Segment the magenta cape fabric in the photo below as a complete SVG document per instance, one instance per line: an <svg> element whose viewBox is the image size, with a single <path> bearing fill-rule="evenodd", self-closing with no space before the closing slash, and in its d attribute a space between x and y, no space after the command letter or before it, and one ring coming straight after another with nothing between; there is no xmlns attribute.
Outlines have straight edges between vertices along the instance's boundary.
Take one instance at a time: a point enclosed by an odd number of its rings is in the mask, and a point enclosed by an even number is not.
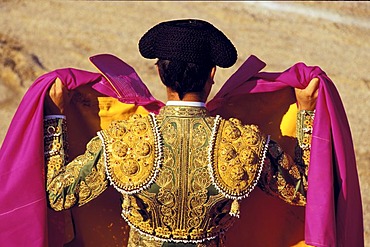
<svg viewBox="0 0 370 247"><path fill-rule="evenodd" d="M0 243L5 246L48 246L48 229L47 204L46 200L43 143L43 101L48 89L58 76L66 87L71 90L85 84L94 83L93 88L102 93L117 98L115 92L101 74L73 69L61 69L43 75L34 82L25 95L16 112L7 133L0 151L0 179L2 188L0 192ZM127 95L136 95L136 99L119 98L120 101L144 106L155 112L159 110L161 103L153 98L148 91L130 92L128 87L125 91ZM54 243L58 240L53 239Z"/></svg>
<svg viewBox="0 0 370 247"><path fill-rule="evenodd" d="M318 77L320 81L319 93L316 110L312 140L311 158L308 179L308 190L305 223L305 242L310 245L317 246L341 246L348 247L364 245L363 229L362 208L359 184L355 156L350 129L343 105L336 89L329 77L318 67L309 67L302 63L298 63L282 73L258 73L251 78L250 68L255 69L263 67L264 63L252 56L225 84L214 98L206 105L210 110L219 109L217 112L222 114L222 107L235 96L248 93L273 92L288 87L305 88L312 78Z"/></svg>

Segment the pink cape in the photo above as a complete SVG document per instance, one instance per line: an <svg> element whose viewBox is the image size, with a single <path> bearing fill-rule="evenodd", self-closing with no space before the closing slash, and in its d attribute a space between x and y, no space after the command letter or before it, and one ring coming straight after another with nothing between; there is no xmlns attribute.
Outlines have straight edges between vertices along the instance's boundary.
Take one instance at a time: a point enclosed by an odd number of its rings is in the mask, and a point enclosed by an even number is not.
<svg viewBox="0 0 370 247"><path fill-rule="evenodd" d="M223 108L237 96L243 94L255 94L265 92L274 92L288 87L299 88L305 88L313 78L319 78L320 82L312 139L311 157L308 178L308 190L305 223L305 242L310 245L317 246L342 246L346 247L359 246L364 246L362 210L361 198L354 149L350 129L344 108L339 95L333 83L327 75L318 67L307 66L302 63L298 63L282 73L269 73L263 72L255 74L252 79L248 72L253 64L256 68L259 63L263 67L263 62L251 56L225 84L217 94L207 105L210 111L222 115L227 115L227 112L223 112ZM274 105L274 102L267 102Z"/></svg>
<svg viewBox="0 0 370 247"><path fill-rule="evenodd" d="M311 79L317 76L320 80L320 90L317 105L312 144L311 164L309 174L309 186L306 210L305 233L306 243L317 246L363 246L363 229L361 200L354 153L350 131L346 115L339 96L332 82L319 67L308 67L301 63L295 65L283 73L256 73L263 67L261 62L256 58L252 58L245 63L225 84L221 90L207 106L212 110L218 109L222 114L222 103L241 93L256 93L270 91L275 91L288 87L297 87L304 88ZM132 98L128 99L120 98L101 74L73 69L61 69L46 74L37 79L25 95L13 119L0 151L0 177L3 187L0 193L0 242L8 246L24 246L32 243L32 246L48 246L47 207L45 191L45 183L43 145L43 100L48 89L57 76L70 90L88 83L94 83L93 88L102 93L117 98L126 103L132 103ZM133 94L135 99L133 103L145 106L151 111L157 111L163 104L152 97L149 92L139 87L127 87L132 89L139 88L140 92ZM139 79L135 83L143 83Z"/></svg>
<svg viewBox="0 0 370 247"><path fill-rule="evenodd" d="M0 192L0 242L6 246L28 246L31 242L33 246L48 246L48 229L47 204L45 191L45 179L43 145L43 102L48 89L58 76L69 91L89 83L94 83L92 87L99 92L117 98L124 103L133 103L146 107L156 113L163 104L152 97L144 84L134 92L127 82L125 90L127 98L118 96L104 77L100 74L74 69L60 69L41 76L32 84L19 105L0 150L0 180L3 186ZM49 245L56 246L58 239L49 239ZM60 220L56 214L49 215L54 222ZM131 74L133 69L127 65L125 73ZM135 100L130 96L135 95ZM53 228L53 232L59 230ZM56 234L50 233L53 237Z"/></svg>

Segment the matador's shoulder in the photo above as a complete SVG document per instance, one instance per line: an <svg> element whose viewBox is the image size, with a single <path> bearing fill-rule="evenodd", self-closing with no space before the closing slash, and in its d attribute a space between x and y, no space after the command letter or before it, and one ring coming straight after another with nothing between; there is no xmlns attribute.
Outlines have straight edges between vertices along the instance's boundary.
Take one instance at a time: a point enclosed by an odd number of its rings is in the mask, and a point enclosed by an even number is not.
<svg viewBox="0 0 370 247"><path fill-rule="evenodd" d="M232 118L228 120L220 119L213 129L212 143L210 149L210 167L214 182L220 192L230 199L240 199L249 195L256 185L261 173L268 143L268 138L259 129L256 125L243 125L239 119Z"/></svg>
<svg viewBox="0 0 370 247"><path fill-rule="evenodd" d="M151 114L146 116L135 114L126 120L113 121L108 129L103 130L97 133L103 143L106 166L107 174L111 182L118 191L129 194L137 193L149 187L154 181L159 169L162 158L162 153L161 148L162 142L155 116Z"/></svg>

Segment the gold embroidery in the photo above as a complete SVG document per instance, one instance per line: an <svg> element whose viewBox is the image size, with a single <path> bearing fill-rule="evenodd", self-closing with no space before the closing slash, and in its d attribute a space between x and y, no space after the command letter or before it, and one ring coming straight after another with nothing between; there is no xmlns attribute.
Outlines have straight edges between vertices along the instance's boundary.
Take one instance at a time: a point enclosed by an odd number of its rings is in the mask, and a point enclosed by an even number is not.
<svg viewBox="0 0 370 247"><path fill-rule="evenodd" d="M311 143L311 136L313 128L313 124L315 113L314 111L310 111L302 110L297 113L297 137L299 144L302 149L309 148Z"/></svg>
<svg viewBox="0 0 370 247"><path fill-rule="evenodd" d="M60 211L64 209L64 198L60 197L53 203L50 202L52 206L53 209L57 211Z"/></svg>
<svg viewBox="0 0 370 247"><path fill-rule="evenodd" d="M177 129L176 123L169 123L167 124L160 129L162 129L161 133L162 133L164 139L166 139L167 144L170 146L174 146L174 147L178 145L177 140L178 142L178 133L176 129Z"/></svg>
<svg viewBox="0 0 370 247"><path fill-rule="evenodd" d="M212 158L213 163L211 167L214 174L215 183L217 184L221 192L232 199L240 199L247 195L254 187L258 181L262 166L266 142L266 138L261 134L256 126L252 125L242 125L240 121L236 119L230 119L229 121L225 120L221 120L218 133L216 137L213 155Z"/></svg>
<svg viewBox="0 0 370 247"><path fill-rule="evenodd" d="M60 169L59 174L51 178L47 185L47 189L49 196L49 201L52 208L56 210L68 209L76 204L82 205L90 201L95 198L107 188L108 184L105 173L104 162L100 155L101 145L100 138L96 137L87 144L87 150L84 154L79 156L76 158L66 166L64 166ZM54 156L49 159L52 160Z"/></svg>
<svg viewBox="0 0 370 247"><path fill-rule="evenodd" d="M269 159L267 159L264 168L262 177L260 181L260 187L269 194L276 195L288 203L295 205L304 206L306 203L306 192L308 187L307 176L309 166L311 139L314 116L314 112L308 111L299 111L297 117L297 134L298 144L296 148L295 157L294 161L282 151L278 144L272 141L269 146Z"/></svg>
<svg viewBox="0 0 370 247"><path fill-rule="evenodd" d="M163 243L163 241L159 241L155 240L154 239L144 235L142 235L138 232L135 230L131 228L130 230L129 237L128 246L126 247L162 247Z"/></svg>
<svg viewBox="0 0 370 247"><path fill-rule="evenodd" d="M181 106L180 106L166 106L161 109L161 115L170 117L174 116L185 117L183 116L190 117L201 117L203 118L209 116L209 113L206 108L202 107Z"/></svg>
<svg viewBox="0 0 370 247"><path fill-rule="evenodd" d="M136 230L130 239L131 244L145 243L149 245L164 242L172 242L197 243L197 246L223 246L220 234L232 225L234 218L228 214L231 208L232 200L226 199L224 194L219 194L216 188L219 184L220 179L213 183L212 177L218 172L220 167L216 166L212 176L209 169L209 152L211 145L212 130L215 126L215 118L209 116L205 108L187 107L165 107L157 117L160 128L160 134L163 139L163 161L159 172L152 185L147 179L136 180L133 176L132 183L138 183L133 194L123 190L122 215L132 228ZM128 157L134 153L136 157L145 155L152 157L153 148L157 142L151 125L147 118L136 116L135 121L129 121L116 122L108 132L103 132L101 136L106 144L105 154L107 158L108 173L112 176L112 181L119 190L123 186L115 179L117 174L111 173L116 165L120 167L120 176L129 177L143 169L147 169L146 174L150 177L157 168L152 164L154 159L148 160L145 168L135 158L135 163L130 163ZM218 147L222 152L222 160L216 164L225 165L225 159L243 172L242 178L248 177L247 181L250 185L239 188L239 195L243 196L253 188L260 172L261 162L265 140L255 126L243 126L235 120L227 121L228 128L220 128L220 132L226 133L220 136L229 141L223 146ZM240 171L231 168L227 181L240 179ZM137 130L133 134L129 134L134 124L139 123ZM148 137L140 139L143 135ZM147 185L151 186L144 190ZM136 231L140 234L139 238Z"/></svg>
<svg viewBox="0 0 370 247"><path fill-rule="evenodd" d="M95 198L105 190L108 186L108 182L106 178L105 171L104 163L103 159L99 159L98 164L97 162L96 168L92 168L92 170L90 174L86 176L84 181L80 183L79 200L79 204L80 206L85 204ZM97 146L97 143L102 143L98 141L92 144ZM92 150L96 150L98 149L94 149ZM80 186L83 185L84 187Z"/></svg>
<svg viewBox="0 0 370 247"><path fill-rule="evenodd" d="M215 119L210 117L205 118L200 117L207 113L204 108L180 109L182 107L166 107L165 112L176 115L185 114L180 117L173 117L162 114L157 116L163 141L163 161L161 169L153 184L148 190L132 195L124 195L123 205L127 210L122 210L122 215L133 228L137 229L142 237L148 234L159 240L187 242L204 242L209 246L219 241L206 241L207 238L217 238L221 231L226 230L231 224L231 218L228 214L231 203L214 189L208 168L208 153L211 130ZM209 190L212 186L211 194ZM222 222L222 227L218 225Z"/></svg>
<svg viewBox="0 0 370 247"><path fill-rule="evenodd" d="M73 194L69 194L66 196L64 208L69 208L73 206L76 202L77 200L75 195Z"/></svg>
<svg viewBox="0 0 370 247"><path fill-rule="evenodd" d="M60 173L63 166L68 157L67 158L68 144L66 138L66 120L63 118L48 118L44 120L44 147L46 170L46 175L47 183L50 183L51 179Z"/></svg>
<svg viewBox="0 0 370 247"><path fill-rule="evenodd" d="M297 167L298 166L292 166L290 170L289 169L289 174L293 176L295 179L299 179L301 176L301 174Z"/></svg>
<svg viewBox="0 0 370 247"><path fill-rule="evenodd" d="M162 155L161 144L158 138L160 138L159 134L156 134L156 127L151 116L144 117L135 114L126 121L119 121L113 122L108 130L99 131L99 134L104 144L106 163L106 167L109 178L118 190L124 193L134 193L147 187L154 179L158 171Z"/></svg>

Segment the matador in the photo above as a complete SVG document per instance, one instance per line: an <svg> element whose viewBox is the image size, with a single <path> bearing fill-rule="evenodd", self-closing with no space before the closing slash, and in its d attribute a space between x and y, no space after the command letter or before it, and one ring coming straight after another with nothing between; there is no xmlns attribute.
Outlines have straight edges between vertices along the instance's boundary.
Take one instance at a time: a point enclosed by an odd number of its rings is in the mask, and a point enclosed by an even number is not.
<svg viewBox="0 0 370 247"><path fill-rule="evenodd" d="M353 145L349 126L343 105L332 81L319 67L298 63L283 72L260 72L265 64L254 56L249 57L226 82L211 100L207 101L213 87L217 67L228 68L236 63L238 56L235 47L225 34L204 20L184 19L159 23L147 31L139 41L139 51L144 58L155 59L159 77L166 89L167 100L165 104L154 98L131 66L112 55L100 54L89 58L99 73L69 68L55 70L39 77L25 95L14 117L0 151L0 176L4 187L0 193L0 242L9 246L114 246L191 246L195 247L228 246L254 246L275 247L298 246L363 246L363 228L360 192Z"/></svg>
<svg viewBox="0 0 370 247"><path fill-rule="evenodd" d="M129 235L128 246L211 246L225 246L226 242L224 234L239 215L239 202L258 186L265 192L276 196L293 205L305 205L310 151L310 144L318 84L318 80L313 79L305 93L310 89L310 98L301 90L297 96L300 109L297 116L297 141L295 157L289 156L280 146L267 135L261 132L257 125L245 124L235 118L225 119L218 115L212 116L204 106L213 84L216 67L229 67L236 62L237 52L233 45L223 33L207 22L196 20L177 20L158 24L147 32L140 40L139 47L141 54L147 58L158 58L157 65L160 77L167 88L168 101L158 114L150 114L146 116L135 114L128 119L114 121L87 144L86 152L65 165L67 154L66 119L62 116L54 116L64 112L53 111L46 107L45 130L45 147L47 174L47 189L50 206L56 210L68 209L77 204L81 206L96 198L111 184L122 196L122 216L131 228Z"/></svg>

